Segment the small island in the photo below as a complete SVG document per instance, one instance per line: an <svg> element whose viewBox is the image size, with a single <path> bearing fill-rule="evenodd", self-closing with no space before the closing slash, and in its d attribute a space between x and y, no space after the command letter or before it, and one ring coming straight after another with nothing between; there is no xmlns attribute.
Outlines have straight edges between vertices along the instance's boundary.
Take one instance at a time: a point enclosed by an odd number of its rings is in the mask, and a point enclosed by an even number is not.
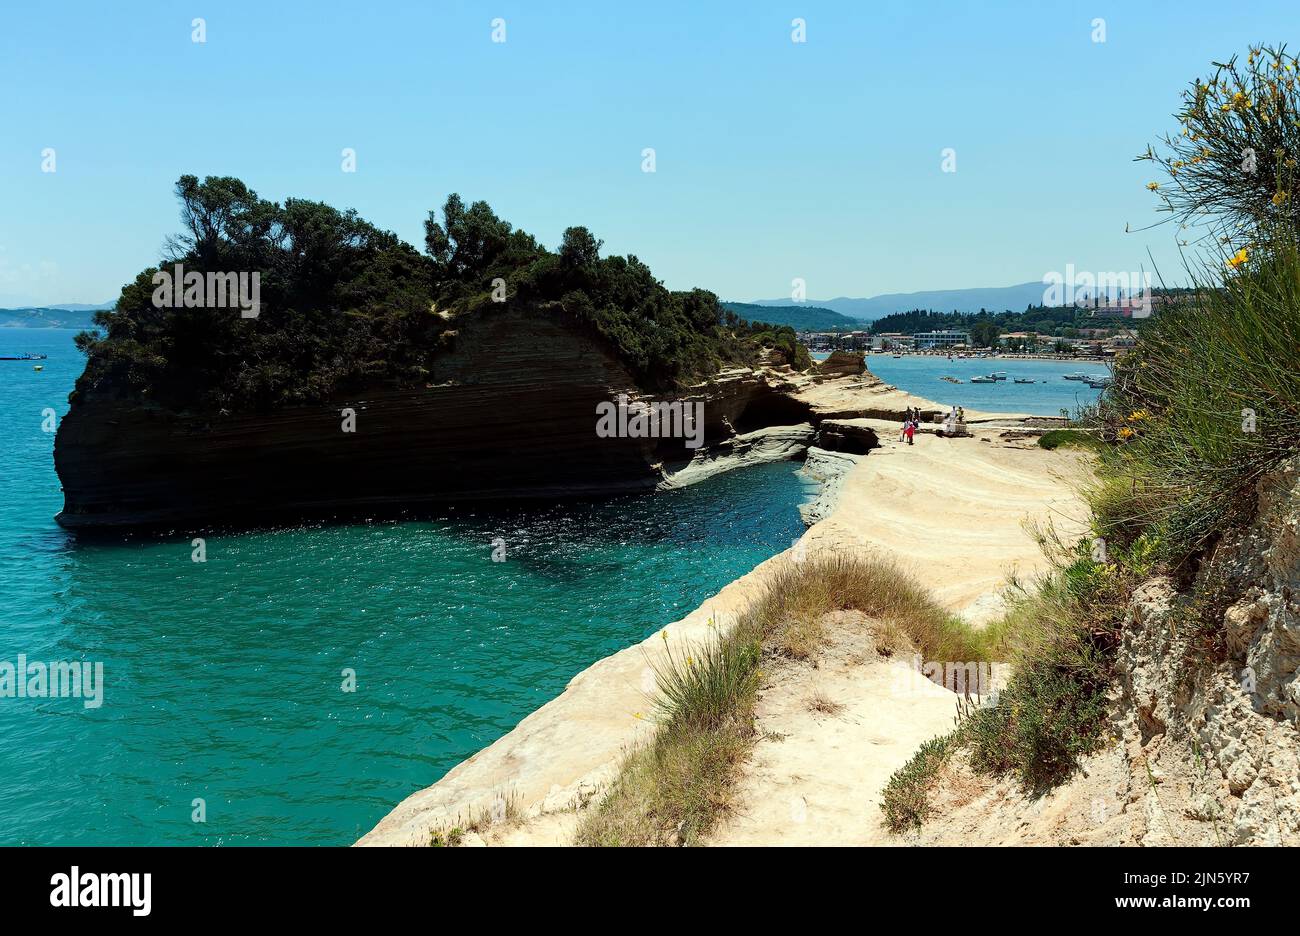
<svg viewBox="0 0 1300 936"><path fill-rule="evenodd" d="M484 201L467 206L455 194L427 218L424 253L347 211L310 201L267 202L237 179L185 176L176 184L184 230L169 241L170 258L125 285L114 310L96 313L97 331L77 336L88 360L56 439L55 460L66 498L59 522L71 529L171 526L212 522L243 524L402 511L433 504L603 495L653 489L665 479L665 467L697 454L679 437L603 437L595 431L598 407L621 399L687 402L701 407L704 445L713 446L746 431L807 418L807 407L784 395L788 374L808 372L813 364L789 327L746 323L705 290L670 292L636 256L600 256L601 243L583 227L569 227L555 252L496 216ZM214 302L202 286L236 271L259 286L255 316L235 302L235 288ZM171 288L172 269L187 282Z"/></svg>

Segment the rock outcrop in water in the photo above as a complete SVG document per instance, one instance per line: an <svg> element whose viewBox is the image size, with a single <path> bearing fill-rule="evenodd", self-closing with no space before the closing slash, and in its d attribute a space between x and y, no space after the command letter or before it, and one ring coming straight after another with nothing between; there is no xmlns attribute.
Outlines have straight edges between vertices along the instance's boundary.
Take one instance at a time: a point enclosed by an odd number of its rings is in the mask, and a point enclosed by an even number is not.
<svg viewBox="0 0 1300 936"><path fill-rule="evenodd" d="M55 461L66 495L60 522L71 529L243 525L316 517L370 516L447 503L606 495L654 488L673 463L684 463L709 446L766 426L807 422L810 406L787 393L812 363L790 328L741 321L706 290L669 291L636 256L601 256L601 242L583 227L569 227L554 252L477 202L468 206L455 194L425 221L425 254L350 212L299 199L270 203L235 178L186 176L176 182L184 230L169 241L166 269L147 268L125 285L113 311L95 315L100 332L77 335L87 361L56 439ZM239 283L237 308L231 305L231 282Z"/></svg>
<svg viewBox="0 0 1300 936"><path fill-rule="evenodd" d="M453 351L438 357L429 385L416 389L383 389L336 398L325 404L283 408L267 414L186 414L94 389L79 396L58 430L54 459L66 496L59 523L75 529L217 523L248 524L300 517L370 514L443 503L594 496L649 490L665 479L665 464L688 461L695 453L682 438L602 438L596 434L597 404L625 394L633 401L650 401L620 360L587 335L547 317L512 309L460 321ZM759 369L733 368L675 396L654 399L702 406L704 448L730 440L742 430L806 418L806 409L773 386L781 381Z"/></svg>

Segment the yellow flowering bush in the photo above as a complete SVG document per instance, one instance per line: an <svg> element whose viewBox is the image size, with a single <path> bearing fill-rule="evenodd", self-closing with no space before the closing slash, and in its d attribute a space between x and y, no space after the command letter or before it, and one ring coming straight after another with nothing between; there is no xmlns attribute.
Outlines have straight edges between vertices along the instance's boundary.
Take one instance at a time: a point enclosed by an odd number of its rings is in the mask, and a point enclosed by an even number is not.
<svg viewBox="0 0 1300 936"><path fill-rule="evenodd" d="M1297 86L1298 59L1283 47L1252 46L1243 63L1235 56L1224 63L1215 63L1215 72L1206 78L1194 81L1183 94L1183 104L1176 116L1182 128L1175 134L1168 134L1137 158L1153 162L1167 173L1172 184L1147 183L1147 189L1157 194L1164 209L1183 225L1208 227L1207 234L1235 247L1248 238L1249 230L1282 222L1292 230L1300 230L1300 210L1288 195L1295 190L1297 160L1300 156L1300 90ZM1245 262L1244 258L1231 264L1234 268Z"/></svg>

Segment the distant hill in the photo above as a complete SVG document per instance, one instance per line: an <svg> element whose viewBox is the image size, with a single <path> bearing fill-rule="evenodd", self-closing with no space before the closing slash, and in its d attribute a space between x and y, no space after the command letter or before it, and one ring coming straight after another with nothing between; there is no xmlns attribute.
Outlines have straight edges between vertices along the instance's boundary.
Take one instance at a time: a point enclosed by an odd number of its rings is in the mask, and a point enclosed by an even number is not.
<svg viewBox="0 0 1300 936"><path fill-rule="evenodd" d="M1041 305L1047 287L1040 281L1005 287L999 287L941 290L878 295L870 298L852 298L844 297L816 301L817 307L833 311L849 318L869 322L890 314L918 309L928 309L945 312L979 312L981 308L994 312L1005 311L1022 312L1031 305ZM756 300L755 305L789 307L790 299Z"/></svg>
<svg viewBox="0 0 1300 936"><path fill-rule="evenodd" d="M99 307L82 306L75 308L45 307L34 308L0 309L0 328L63 328L83 330L93 327L93 314Z"/></svg>
<svg viewBox="0 0 1300 936"><path fill-rule="evenodd" d="M828 308L804 305L791 305L788 300L782 305L765 305L730 302L720 303L724 308L751 322L761 322L776 325L787 325L797 330L853 330L861 327L860 323Z"/></svg>
<svg viewBox="0 0 1300 936"><path fill-rule="evenodd" d="M116 300L94 305L77 303L65 303L43 306L40 308L46 308L67 311L95 311L111 309L115 307Z"/></svg>

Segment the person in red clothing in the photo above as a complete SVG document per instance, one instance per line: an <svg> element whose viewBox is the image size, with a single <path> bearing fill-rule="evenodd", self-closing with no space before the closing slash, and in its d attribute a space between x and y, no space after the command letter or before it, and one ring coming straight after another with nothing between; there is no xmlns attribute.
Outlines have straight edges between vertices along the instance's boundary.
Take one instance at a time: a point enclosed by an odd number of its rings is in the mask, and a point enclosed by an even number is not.
<svg viewBox="0 0 1300 936"><path fill-rule="evenodd" d="M914 444L913 437L916 430L916 422L913 420L908 420L904 428L904 435L908 444L910 445Z"/></svg>

